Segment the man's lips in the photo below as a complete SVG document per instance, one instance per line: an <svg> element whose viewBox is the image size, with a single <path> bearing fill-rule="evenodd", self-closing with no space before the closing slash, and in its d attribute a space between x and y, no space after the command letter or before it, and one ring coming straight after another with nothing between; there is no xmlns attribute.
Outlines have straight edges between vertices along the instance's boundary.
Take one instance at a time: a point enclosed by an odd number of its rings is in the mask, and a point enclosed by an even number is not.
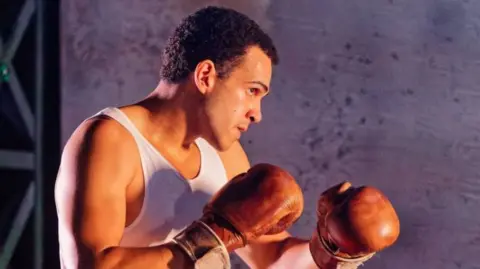
<svg viewBox="0 0 480 269"><path fill-rule="evenodd" d="M242 132L246 132L248 130L248 126L239 126L237 127L239 131L240 130Z"/></svg>

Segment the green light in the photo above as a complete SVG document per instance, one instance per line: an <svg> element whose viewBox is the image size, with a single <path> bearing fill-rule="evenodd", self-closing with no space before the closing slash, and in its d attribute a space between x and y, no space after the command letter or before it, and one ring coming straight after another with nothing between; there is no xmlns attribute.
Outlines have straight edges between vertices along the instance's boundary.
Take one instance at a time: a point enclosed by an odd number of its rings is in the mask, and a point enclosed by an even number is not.
<svg viewBox="0 0 480 269"><path fill-rule="evenodd" d="M3 63L0 63L0 82L9 82L9 72L7 64Z"/></svg>

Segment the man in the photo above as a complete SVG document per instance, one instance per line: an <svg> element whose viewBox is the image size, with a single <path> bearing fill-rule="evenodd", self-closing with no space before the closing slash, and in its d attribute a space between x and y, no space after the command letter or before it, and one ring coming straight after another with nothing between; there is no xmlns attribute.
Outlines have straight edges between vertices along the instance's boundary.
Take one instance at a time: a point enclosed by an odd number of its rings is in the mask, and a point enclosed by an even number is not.
<svg viewBox="0 0 480 269"><path fill-rule="evenodd" d="M179 245L181 232L193 222L202 217L202 210L211 197L238 175L243 175L251 169L248 159L239 142L240 137L252 124L262 121L261 101L269 92L273 64L278 62L277 52L269 36L262 31L254 21L231 9L207 7L185 18L175 30L164 51L160 82L154 91L140 102L118 108L107 108L81 123L65 146L56 186L56 201L59 220L60 255L63 268L186 268L195 266ZM316 268L328 258L324 248L309 241L292 237L285 231L250 239L248 246L232 249L252 268ZM338 185L332 197L340 193ZM258 182L258 177L244 182Z"/></svg>

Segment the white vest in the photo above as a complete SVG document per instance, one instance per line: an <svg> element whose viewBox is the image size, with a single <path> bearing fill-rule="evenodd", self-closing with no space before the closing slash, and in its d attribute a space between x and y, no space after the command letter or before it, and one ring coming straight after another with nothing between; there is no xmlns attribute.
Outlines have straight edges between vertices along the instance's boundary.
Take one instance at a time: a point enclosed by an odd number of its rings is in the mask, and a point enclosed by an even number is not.
<svg viewBox="0 0 480 269"><path fill-rule="evenodd" d="M157 245L168 241L193 221L201 217L203 206L208 202L209 198L227 182L226 172L222 162L216 150L203 139L199 139L195 141L200 151L201 157L200 171L196 178L187 180L180 175L156 149L151 145L126 116L123 112L116 108L107 108L98 113L113 118L125 127L135 139L139 150L144 177L145 189L144 203L138 217L125 230L120 245L133 247Z"/></svg>
<svg viewBox="0 0 480 269"><path fill-rule="evenodd" d="M201 216L203 208L213 194L219 190L227 181L226 171L216 150L203 139L197 139L195 142L200 151L201 159L200 171L196 178L188 180L182 177L139 131L122 111L116 108L110 107L102 110L93 116L106 115L117 121L127 129L136 141L141 160L145 186L145 195L140 213L136 219L125 229L119 245L127 247L141 247L158 245L169 241L179 232ZM75 248L72 233L60 225L59 230L60 258L62 268L68 268L68 265L78 258L73 253Z"/></svg>

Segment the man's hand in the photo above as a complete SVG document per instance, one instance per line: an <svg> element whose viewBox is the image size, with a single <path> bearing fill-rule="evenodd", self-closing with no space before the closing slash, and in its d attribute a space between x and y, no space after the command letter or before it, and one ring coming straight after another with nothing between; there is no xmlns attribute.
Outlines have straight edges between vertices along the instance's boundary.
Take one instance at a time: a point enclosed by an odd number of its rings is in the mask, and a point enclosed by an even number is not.
<svg viewBox="0 0 480 269"><path fill-rule="evenodd" d="M212 197L211 201L204 207L204 214L199 221L195 222L178 235L175 240L194 262L198 260L202 264L202 258L206 251L218 251L217 259L212 257L213 261L220 261L228 263L228 253L246 245L260 236L279 233L290 227L302 214L304 204L302 192L295 180L289 173L278 167L268 164L258 164L249 169L245 174L241 174L230 181ZM214 268L209 262L205 268Z"/></svg>
<svg viewBox="0 0 480 269"><path fill-rule="evenodd" d="M310 241L310 250L313 258L318 267L323 269L338 268L356 268L369 259L376 253L394 244L399 235L400 227L398 216L388 198L376 188L366 186L358 187L352 187L350 183L344 182L333 187L322 193L318 201L317 208L318 223L317 228Z"/></svg>

